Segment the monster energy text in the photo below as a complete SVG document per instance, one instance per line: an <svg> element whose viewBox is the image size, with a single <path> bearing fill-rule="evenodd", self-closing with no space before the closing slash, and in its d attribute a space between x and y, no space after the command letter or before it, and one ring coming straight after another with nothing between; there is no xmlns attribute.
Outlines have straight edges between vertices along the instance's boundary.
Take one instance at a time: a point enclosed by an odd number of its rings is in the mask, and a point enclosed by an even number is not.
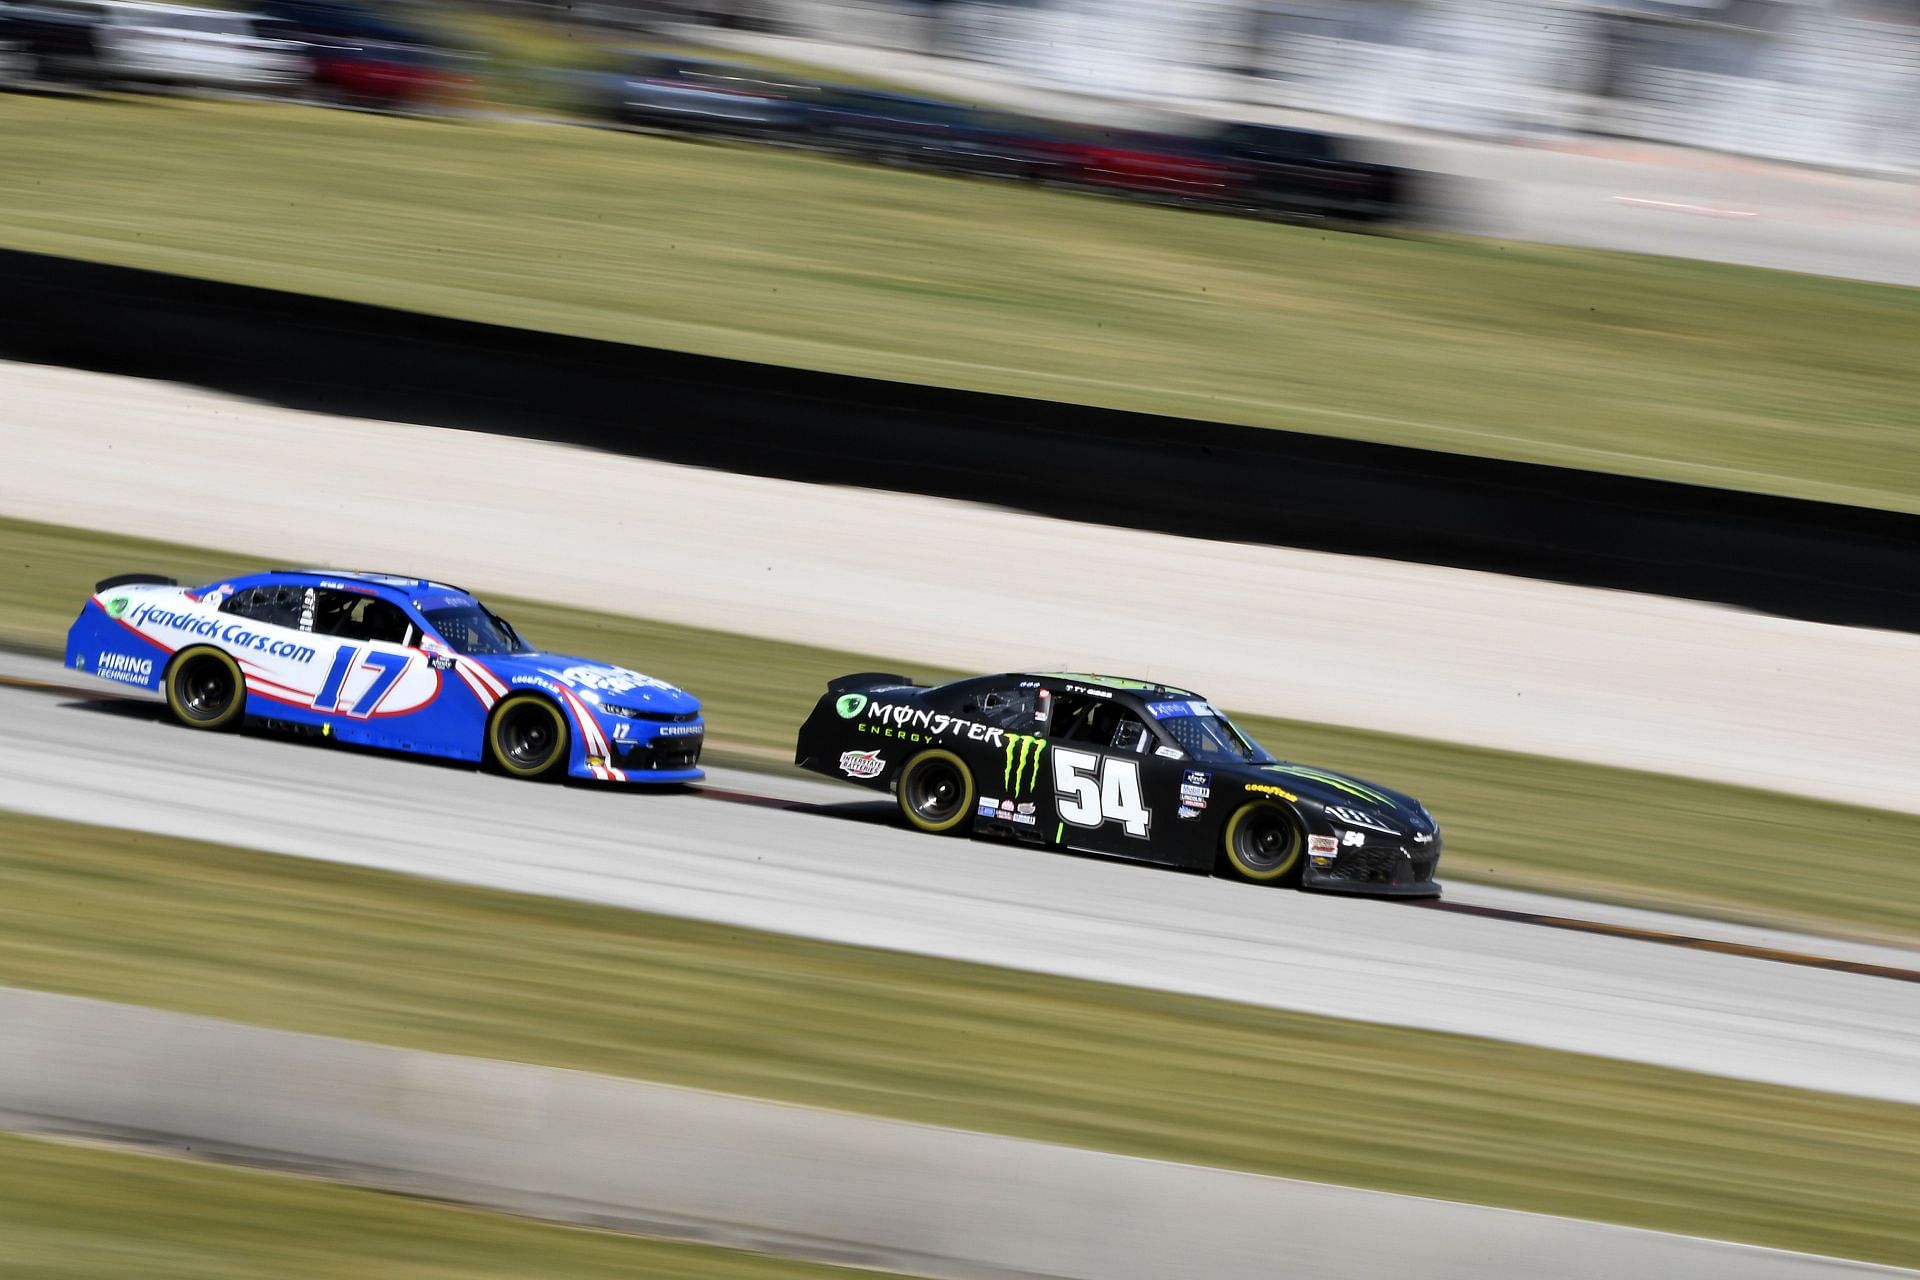
<svg viewBox="0 0 1920 1280"><path fill-rule="evenodd" d="M960 739L985 742L995 746L1002 745L1007 736L1001 728L935 711L898 704L867 702L864 707L865 715L855 726L856 732L913 743ZM843 697L836 709L847 718L849 699ZM859 715L857 707L851 714Z"/></svg>

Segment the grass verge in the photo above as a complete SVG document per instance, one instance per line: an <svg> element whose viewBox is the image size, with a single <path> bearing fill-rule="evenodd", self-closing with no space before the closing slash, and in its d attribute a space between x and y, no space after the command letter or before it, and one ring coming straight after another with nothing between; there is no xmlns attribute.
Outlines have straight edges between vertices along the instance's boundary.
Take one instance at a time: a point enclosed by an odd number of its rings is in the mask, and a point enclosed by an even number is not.
<svg viewBox="0 0 1920 1280"><path fill-rule="evenodd" d="M1912 944L1920 937L1920 816L1842 805L1777 793L1312 723L1248 716L1244 724L1277 754L1349 771L1406 789L1426 801L1448 832L1447 877ZM902 670L891 660L534 602L494 600L537 643L634 667L677 682L702 696L711 723L710 760L765 767L790 762L793 734L830 677L858 670ZM0 517L0 645L55 654L91 583L111 573L147 568L200 584L261 566L237 555ZM903 669L925 680L951 674L911 664Z"/></svg>
<svg viewBox="0 0 1920 1280"><path fill-rule="evenodd" d="M1911 353L1920 323L1920 292L1679 260L1466 240L1371 237L1208 216L994 184L951 181L789 153L501 122L456 125L276 105L13 97L0 138L0 170L32 177L0 188L0 244L514 325L897 379L1380 440L1920 511L1920 467L1909 427L1920 381Z"/></svg>
<svg viewBox="0 0 1920 1280"><path fill-rule="evenodd" d="M0 982L433 1050L548 1063L1156 1157L1584 1217L1888 1262L1920 1263L1920 1108L1818 1094L1469 1038L1363 1024L839 945L0 812Z"/></svg>
<svg viewBox="0 0 1920 1280"><path fill-rule="evenodd" d="M0 1135L0 1272L13 1277L61 1277L65 1280L260 1280L327 1280L348 1275L373 1280L572 1278L667 1276L685 1280L865 1280L880 1273L809 1264L709 1246L681 1244L546 1223L283 1174L244 1170L134 1152Z"/></svg>

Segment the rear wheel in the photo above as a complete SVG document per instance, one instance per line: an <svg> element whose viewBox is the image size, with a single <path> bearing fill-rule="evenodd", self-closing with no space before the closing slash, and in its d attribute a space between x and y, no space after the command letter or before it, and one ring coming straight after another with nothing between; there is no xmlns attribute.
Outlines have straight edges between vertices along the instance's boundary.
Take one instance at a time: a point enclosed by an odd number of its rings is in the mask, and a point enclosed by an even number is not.
<svg viewBox="0 0 1920 1280"><path fill-rule="evenodd" d="M1232 815L1224 831L1221 864L1227 873L1237 878L1257 883L1289 883L1298 880L1305 836L1297 816L1284 805L1268 801L1259 801L1244 806Z"/></svg>
<svg viewBox="0 0 1920 1280"><path fill-rule="evenodd" d="M164 682L167 703L174 716L183 724L196 729L217 730L234 727L243 718L246 698L244 677L235 659L221 649L195 646L176 654L168 666Z"/></svg>
<svg viewBox="0 0 1920 1280"><path fill-rule="evenodd" d="M897 797L902 814L914 829L935 834L945 834L963 830L975 804L977 789L969 767L951 751L935 749L924 752L910 760L900 775L897 787Z"/></svg>
<svg viewBox="0 0 1920 1280"><path fill-rule="evenodd" d="M512 776L530 779L545 779L560 776L566 769L571 737L565 717L558 706L541 695L524 693L510 696L497 705L487 727L488 756L497 767Z"/></svg>

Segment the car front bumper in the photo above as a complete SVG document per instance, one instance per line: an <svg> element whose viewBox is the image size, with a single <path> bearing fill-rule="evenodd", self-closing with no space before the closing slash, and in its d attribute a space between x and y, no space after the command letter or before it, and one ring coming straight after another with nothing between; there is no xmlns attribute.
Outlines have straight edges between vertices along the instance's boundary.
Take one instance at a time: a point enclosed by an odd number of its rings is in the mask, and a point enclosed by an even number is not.
<svg viewBox="0 0 1920 1280"><path fill-rule="evenodd" d="M1329 856L1309 855L1302 871L1302 886L1310 889L1382 896L1431 897L1441 895L1442 887L1436 878L1440 857L1440 844L1437 838L1428 845L1406 845L1389 841L1371 841L1363 846L1342 846Z"/></svg>

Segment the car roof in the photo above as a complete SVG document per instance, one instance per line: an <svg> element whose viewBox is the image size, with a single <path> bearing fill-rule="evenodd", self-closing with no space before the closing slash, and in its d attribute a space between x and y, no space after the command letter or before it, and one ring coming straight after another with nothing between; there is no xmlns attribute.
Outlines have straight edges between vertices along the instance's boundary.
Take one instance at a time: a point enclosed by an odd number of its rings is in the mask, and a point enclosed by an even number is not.
<svg viewBox="0 0 1920 1280"><path fill-rule="evenodd" d="M472 597L472 593L462 588L442 582L397 574L357 570L278 568L268 572L275 576L286 576L328 581L352 582L389 590L403 596L425 591Z"/></svg>
<svg viewBox="0 0 1920 1280"><path fill-rule="evenodd" d="M1027 678L1068 681L1118 692L1146 695L1163 695L1184 699L1199 699L1200 695L1192 691L1151 681L1089 673L1049 671L1029 673Z"/></svg>

